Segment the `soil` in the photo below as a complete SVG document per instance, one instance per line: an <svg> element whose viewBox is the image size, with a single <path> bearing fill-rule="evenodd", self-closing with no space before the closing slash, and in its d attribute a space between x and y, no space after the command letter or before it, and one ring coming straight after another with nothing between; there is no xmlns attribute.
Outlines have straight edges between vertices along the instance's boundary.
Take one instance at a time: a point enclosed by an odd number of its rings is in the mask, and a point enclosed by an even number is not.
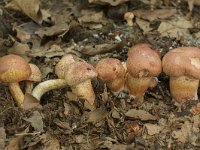
<svg viewBox="0 0 200 150"><path fill-rule="evenodd" d="M111 149L115 150L136 149L198 149L200 145L200 117L198 113L194 115L189 110L199 102L197 101L190 101L183 106L176 106L170 95L169 86L169 77L162 73L158 76L158 84L155 88L150 88L145 94L143 103L139 106L132 97L128 93L124 93L123 97L117 97L104 86L103 82L96 78L92 82L96 97L97 110L92 111L84 109L84 101L75 97L72 93L69 87L50 91L44 94L40 101L41 106L27 110L17 107L10 93L6 83L0 84L0 149L15 150L55 150L59 149L64 150L89 150L98 149L102 150ZM142 17L135 12L136 10L146 10L150 11L150 4L144 2L139 0L127 1L117 6L93 4L88 3L86 0L77 0L73 1L67 0L41 0L41 9L48 10L52 17L47 21L40 23L32 19L24 12L18 11L5 7L7 2L0 1L0 9L3 13L0 17L0 56L12 53L20 55L30 62L35 64L41 69L42 73L43 81L57 78L54 72L54 68L56 64L65 53L72 53L94 65L102 58L110 57L119 59L120 61L125 62L127 58L127 54L128 50L132 45L143 42L149 43L160 54L161 58L170 50L177 47L188 46L200 47L200 6L194 5L191 18L187 18L188 9L188 5L186 1L179 1L173 0L166 4L160 1L155 4L155 10L170 9L177 10L171 16L163 17L158 17L152 20ZM176 25L174 32L185 32L180 34L173 35L169 33L165 36L160 30L161 24L166 21L173 21L177 17L185 19L180 31ZM24 31L24 25L19 31L15 28L30 22L36 24L37 38L36 37L36 32L32 33L28 30L28 33L22 35L20 31ZM123 14L128 11L133 12L137 14L133 20L135 25L129 27L123 18ZM142 28L138 21L138 18L146 22L151 29ZM58 28L61 23L65 25L64 32ZM24 44L19 50L13 45ZM21 87L24 91L25 83L20 82ZM31 51L24 50L24 45L29 47ZM192 25L188 27L183 26L185 22ZM31 38L25 39L25 35L31 35ZM151 17L155 17L156 13L152 13ZM28 25L27 28L33 27L33 25ZM38 84L34 82L34 87Z"/></svg>

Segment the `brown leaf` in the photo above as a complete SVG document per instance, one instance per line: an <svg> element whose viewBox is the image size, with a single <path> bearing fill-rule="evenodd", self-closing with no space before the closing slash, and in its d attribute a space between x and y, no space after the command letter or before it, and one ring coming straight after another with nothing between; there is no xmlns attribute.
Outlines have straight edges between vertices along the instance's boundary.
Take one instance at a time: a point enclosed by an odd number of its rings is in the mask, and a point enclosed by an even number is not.
<svg viewBox="0 0 200 150"><path fill-rule="evenodd" d="M142 9L134 11L133 10L134 15L145 20L152 21L158 19L166 19L170 17L176 13L176 9L158 9L153 11L149 10L140 10Z"/></svg>
<svg viewBox="0 0 200 150"><path fill-rule="evenodd" d="M6 135L4 127L0 127L0 149L3 149L5 145Z"/></svg>
<svg viewBox="0 0 200 150"><path fill-rule="evenodd" d="M18 136L10 140L8 145L6 146L4 150L20 150L20 144L22 143L23 139L24 136Z"/></svg>
<svg viewBox="0 0 200 150"><path fill-rule="evenodd" d="M26 110L28 110L36 108L41 109L42 107L37 99L33 97L33 96L27 93L26 92L24 99L23 105L22 108Z"/></svg>
<svg viewBox="0 0 200 150"><path fill-rule="evenodd" d="M24 118L25 121L26 119L26 121L31 123L31 125L35 130L36 131L41 132L45 131L43 129L43 122L41 114L37 111L34 111L32 115L33 116L31 116L28 118Z"/></svg>
<svg viewBox="0 0 200 150"><path fill-rule="evenodd" d="M148 112L143 110L130 109L129 111L125 113L126 116L134 119L139 119L143 121L151 120L155 120L158 118L152 115Z"/></svg>
<svg viewBox="0 0 200 150"><path fill-rule="evenodd" d="M45 133L47 134L42 135L42 142L44 145L42 149L40 150L60 150L60 144L58 140L50 134L49 133Z"/></svg>
<svg viewBox="0 0 200 150"><path fill-rule="evenodd" d="M7 8L13 9L19 11L23 12L25 14L36 22L40 24L45 20L49 20L47 18L51 17L50 16L48 13L40 9L40 1L38 0L13 0L7 4L6 7Z"/></svg>
<svg viewBox="0 0 200 150"><path fill-rule="evenodd" d="M98 4L103 4L103 5L105 4L109 4L113 6L116 6L120 4L121 3L123 3L129 0L88 0L90 4L91 3Z"/></svg>
<svg viewBox="0 0 200 150"><path fill-rule="evenodd" d="M90 45L84 46L84 47L81 51L81 53L88 55L91 55L89 56L94 55L104 53L114 50L119 44L112 43L114 44L109 44L105 43L105 44L94 45Z"/></svg>
<svg viewBox="0 0 200 150"><path fill-rule="evenodd" d="M98 122L102 120L106 117L107 113L107 111L101 108L97 108L97 109L88 113L88 122L94 122L92 123Z"/></svg>
<svg viewBox="0 0 200 150"><path fill-rule="evenodd" d="M158 134L162 129L161 127L155 124L147 123L144 125L144 128L148 131L146 132L150 135Z"/></svg>

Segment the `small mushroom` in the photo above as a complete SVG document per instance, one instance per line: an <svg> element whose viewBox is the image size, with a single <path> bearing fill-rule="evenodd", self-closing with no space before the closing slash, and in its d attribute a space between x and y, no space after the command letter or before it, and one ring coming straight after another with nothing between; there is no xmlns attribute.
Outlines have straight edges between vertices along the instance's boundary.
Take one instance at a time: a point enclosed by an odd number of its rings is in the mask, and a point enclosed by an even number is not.
<svg viewBox="0 0 200 150"><path fill-rule="evenodd" d="M51 90L64 88L68 86L68 85L64 78L65 78L65 71L70 64L75 62L81 60L81 59L74 55L70 54L65 54L56 65L55 68L55 74L57 75L59 79L55 79L44 81L39 84L33 89L32 94L37 100L40 100L43 94Z"/></svg>
<svg viewBox="0 0 200 150"><path fill-rule="evenodd" d="M169 81L171 95L175 101L182 105L183 104L187 101L192 100L196 100L198 99L197 92L199 83L200 75L200 49L195 47L181 47L169 51L163 58L162 63L163 70L167 76L168 75L170 78L170 83Z"/></svg>
<svg viewBox="0 0 200 150"><path fill-rule="evenodd" d="M70 63L70 67L67 68L65 72L65 79L67 83L71 88L73 93L77 95L79 97L85 100L88 103L85 103L85 104L88 109L92 110L96 108L95 103L95 94L91 83L91 79L97 77L97 73L94 67L91 65L85 62L82 62L78 61L71 64Z"/></svg>
<svg viewBox="0 0 200 150"><path fill-rule="evenodd" d="M31 70L31 76L25 81L26 83L26 90L25 88L26 93L30 93L28 94L32 93L33 87L33 83L36 82L40 82L42 78L41 76L42 76L40 69L34 64L29 63Z"/></svg>
<svg viewBox="0 0 200 150"><path fill-rule="evenodd" d="M7 55L0 58L0 79L3 83L4 82L8 83L9 89L18 106L22 106L24 99L24 95L19 85L19 82L25 80L27 80L31 74L31 69L28 63L25 59L17 55L9 54L11 55Z"/></svg>
<svg viewBox="0 0 200 150"><path fill-rule="evenodd" d="M124 14L124 18L127 22L127 26L131 27L132 25L133 27L133 22L134 14L131 12L127 12Z"/></svg>
<svg viewBox="0 0 200 150"><path fill-rule="evenodd" d="M129 49L127 62L126 63L127 67L126 82L125 84L127 89L131 95L135 98L139 100L140 104L143 100L143 97L146 90L150 87L154 87L157 83L157 81L155 79L156 76L160 74L161 70L161 61L159 56L156 51L152 50L150 45L145 43L143 43L135 45Z"/></svg>
<svg viewBox="0 0 200 150"><path fill-rule="evenodd" d="M124 80L125 73L125 69L122 64L118 59L112 58L104 58L99 61L96 66L96 69L98 73L98 78L99 78L106 83L107 87L116 95L117 94L123 90L124 90L124 86L125 78Z"/></svg>

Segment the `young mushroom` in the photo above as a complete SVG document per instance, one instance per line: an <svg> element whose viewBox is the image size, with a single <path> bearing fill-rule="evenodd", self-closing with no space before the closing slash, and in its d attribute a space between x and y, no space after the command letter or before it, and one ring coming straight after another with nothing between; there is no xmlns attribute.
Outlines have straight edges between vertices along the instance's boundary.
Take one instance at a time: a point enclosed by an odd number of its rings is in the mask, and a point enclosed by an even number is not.
<svg viewBox="0 0 200 150"><path fill-rule="evenodd" d="M149 44L143 43L144 44L139 44L135 45L129 49L127 62L126 63L127 67L126 82L125 84L127 89L131 95L139 101L140 104L143 101L143 97L146 90L150 87L154 87L157 83L157 80L156 82L155 77L159 75L161 71L161 61L159 56L156 51L153 50Z"/></svg>
<svg viewBox="0 0 200 150"><path fill-rule="evenodd" d="M21 57L17 55L9 54L11 55L7 55L0 58L0 81L8 83L9 89L12 95L18 106L22 106L24 99L24 95L21 89L20 90L19 82L25 80L27 80L31 74L31 69L29 65L24 58Z"/></svg>
<svg viewBox="0 0 200 150"><path fill-rule="evenodd" d="M31 74L29 78L25 81L26 85L26 87L25 92L31 94L33 89L33 84L34 82L38 82L41 81L42 77L42 75L40 69L34 64L29 63L31 70Z"/></svg>
<svg viewBox="0 0 200 150"><path fill-rule="evenodd" d="M79 97L85 100L86 103L85 104L88 109L93 110L96 108L95 103L95 94L91 83L91 79L97 77L97 73L94 67L91 65L85 62L81 62L79 61L71 64L69 65L71 66L67 68L65 72L65 79L68 84L71 88L73 93L77 95Z"/></svg>
<svg viewBox="0 0 200 150"><path fill-rule="evenodd" d="M127 22L127 26L131 27L132 25L133 27L133 22L134 14L131 12L127 12L124 14L124 18Z"/></svg>
<svg viewBox="0 0 200 150"><path fill-rule="evenodd" d="M170 86L170 90L172 98L180 104L182 105L183 104L187 101L192 100L196 100L198 99L197 92L199 83L200 75L200 49L195 47L181 47L169 51L163 58L162 63L163 70L167 76L168 75L170 78L169 84Z"/></svg>
<svg viewBox="0 0 200 150"><path fill-rule="evenodd" d="M64 88L68 86L68 85L64 78L65 78L65 72L67 68L70 64L75 62L76 61L81 61L81 59L74 55L70 54L65 54L56 65L55 68L55 73L58 77L58 79L55 79L44 81L39 84L33 89L32 94L37 100L40 100L43 94L51 90Z"/></svg>
<svg viewBox="0 0 200 150"><path fill-rule="evenodd" d="M96 66L96 70L98 73L98 78L99 78L106 83L107 87L116 95L118 95L123 89L124 91L125 74L125 70L122 64L118 59L112 58L104 58L99 61Z"/></svg>

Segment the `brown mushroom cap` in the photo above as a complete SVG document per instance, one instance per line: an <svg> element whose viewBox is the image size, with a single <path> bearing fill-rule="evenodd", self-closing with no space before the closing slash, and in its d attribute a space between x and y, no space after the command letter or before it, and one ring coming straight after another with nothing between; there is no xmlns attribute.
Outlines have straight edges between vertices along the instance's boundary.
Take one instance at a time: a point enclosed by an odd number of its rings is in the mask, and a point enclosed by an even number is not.
<svg viewBox="0 0 200 150"><path fill-rule="evenodd" d="M143 44L139 44L135 45L129 49L127 63L127 69L130 74L134 77L150 77L157 76L161 71L161 60L159 56L156 51L152 50L150 45L145 43L141 43Z"/></svg>
<svg viewBox="0 0 200 150"><path fill-rule="evenodd" d="M125 70L122 64L118 59L112 58L106 58L102 59L97 63L96 67L97 73L98 71L98 76L101 80L106 81L111 81L123 76L125 72Z"/></svg>
<svg viewBox="0 0 200 150"><path fill-rule="evenodd" d="M19 82L23 80L27 80L31 74L31 69L29 65L24 58L21 57L17 55L9 54L11 55L7 55L0 58L0 80L4 82Z"/></svg>
<svg viewBox="0 0 200 150"><path fill-rule="evenodd" d="M72 54L68 54L64 55L56 65L55 68L55 73L58 77L58 78L62 79L64 78L64 74L66 73L64 73L67 67L72 63L76 61L83 61L82 59Z"/></svg>
<svg viewBox="0 0 200 150"><path fill-rule="evenodd" d="M37 82L41 81L42 75L40 69L34 64L29 63L31 70L31 74L29 78L26 80Z"/></svg>
<svg viewBox="0 0 200 150"><path fill-rule="evenodd" d="M181 47L172 50L167 53L166 54L163 58L162 62L163 70L167 75L171 76L176 77L184 75L200 79L200 49L195 47Z"/></svg>
<svg viewBox="0 0 200 150"><path fill-rule="evenodd" d="M97 73L94 67L91 65L85 62L75 62L69 65L71 66L67 68L65 72L65 79L69 86L73 86L85 81L91 79L95 77L97 77Z"/></svg>

